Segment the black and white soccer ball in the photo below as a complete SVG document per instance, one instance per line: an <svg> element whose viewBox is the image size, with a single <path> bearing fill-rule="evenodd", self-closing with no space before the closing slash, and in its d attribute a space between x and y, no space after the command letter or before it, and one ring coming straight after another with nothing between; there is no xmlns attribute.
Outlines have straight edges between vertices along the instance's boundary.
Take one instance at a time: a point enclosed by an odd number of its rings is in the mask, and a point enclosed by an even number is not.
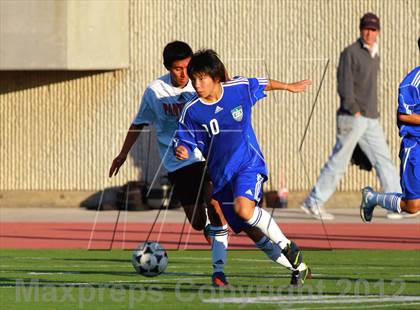
<svg viewBox="0 0 420 310"><path fill-rule="evenodd" d="M167 254L165 250L159 243L155 242L147 242L139 244L133 252L132 257L132 263L134 268L138 274L149 277L153 277L158 275L162 273L166 269L168 262L168 258Z"/></svg>

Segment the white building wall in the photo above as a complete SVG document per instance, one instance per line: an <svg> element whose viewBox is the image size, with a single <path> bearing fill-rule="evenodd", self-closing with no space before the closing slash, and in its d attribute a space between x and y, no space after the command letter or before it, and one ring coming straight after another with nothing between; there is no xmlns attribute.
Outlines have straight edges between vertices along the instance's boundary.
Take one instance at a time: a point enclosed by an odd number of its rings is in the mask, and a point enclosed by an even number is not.
<svg viewBox="0 0 420 310"><path fill-rule="evenodd" d="M285 92L271 93L256 106L253 122L269 167L270 177L267 189L276 189L281 179L285 179L290 190L308 190L317 177L335 142L335 114L339 101L336 91L336 70L340 51L357 39L359 18L367 11L375 12L381 18L382 30L380 41L381 66L379 95L381 116L394 161L398 165L399 140L396 125L397 88L400 80L411 68L418 64L419 54L416 41L420 31L420 7L416 0L362 1L316 1L310 0L276 1L239 0L219 1L162 1L130 0L129 21L130 63L128 69L112 71L0 71L0 190L97 190L141 177L147 160L147 134L142 138L118 176L110 180L107 176L111 161L119 151L144 89L151 80L165 73L161 53L166 43L175 39L187 41L195 49L206 47L216 49L232 75L266 76L288 82L305 78L313 79L313 85L306 94L292 94ZM345 191L357 190L366 184L378 185L375 174L363 172L350 166L338 189ZM297 150L328 58L330 62L301 155ZM156 145L152 143L148 178L151 179L159 164Z"/></svg>

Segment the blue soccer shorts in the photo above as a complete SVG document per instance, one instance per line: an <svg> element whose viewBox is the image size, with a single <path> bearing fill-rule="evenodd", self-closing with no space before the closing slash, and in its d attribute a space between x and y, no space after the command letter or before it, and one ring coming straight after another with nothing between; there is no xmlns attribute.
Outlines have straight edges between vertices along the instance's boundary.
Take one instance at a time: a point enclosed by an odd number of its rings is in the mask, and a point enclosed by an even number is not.
<svg viewBox="0 0 420 310"><path fill-rule="evenodd" d="M411 138L404 138L401 144L400 153L400 157L401 161L400 170L401 184L403 196L404 198L409 200L420 199L420 140L416 140Z"/></svg>
<svg viewBox="0 0 420 310"><path fill-rule="evenodd" d="M217 200L230 227L236 234L240 232L245 228L252 227L237 215L234 209L234 199L241 196L247 198L256 202L257 206L263 196L263 184L267 179L267 177L255 170L249 169L240 172L235 176L218 192L213 195L213 198Z"/></svg>

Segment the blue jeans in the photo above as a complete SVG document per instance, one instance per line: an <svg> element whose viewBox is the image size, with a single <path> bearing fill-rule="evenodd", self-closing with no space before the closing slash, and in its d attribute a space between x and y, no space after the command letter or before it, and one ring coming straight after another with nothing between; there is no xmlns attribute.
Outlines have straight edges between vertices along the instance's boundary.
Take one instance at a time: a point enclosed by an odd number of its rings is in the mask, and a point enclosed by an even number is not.
<svg viewBox="0 0 420 310"><path fill-rule="evenodd" d="M328 160L323 167L315 185L306 199L305 204L310 207L315 205L322 206L333 194L351 159L353 151L358 143L360 147L369 159L377 174L383 191L388 192L401 192L397 170L391 159L390 152L386 142L383 130L378 119L367 118L362 116L358 117L347 115L337 115L337 130L336 143Z"/></svg>

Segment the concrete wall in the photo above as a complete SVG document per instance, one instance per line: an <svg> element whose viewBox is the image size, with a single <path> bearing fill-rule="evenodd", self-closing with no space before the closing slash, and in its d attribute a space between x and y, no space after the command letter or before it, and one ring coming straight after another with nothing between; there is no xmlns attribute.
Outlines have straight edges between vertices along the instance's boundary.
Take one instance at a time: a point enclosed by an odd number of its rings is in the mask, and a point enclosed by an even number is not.
<svg viewBox="0 0 420 310"><path fill-rule="evenodd" d="M148 150L147 135L142 137L117 177L109 181L107 174L112 159L118 153L130 123L136 112L142 92L150 80L165 73L162 63L161 52L166 43L175 39L186 40L195 49L209 46L219 52L232 75L264 75L284 81L311 78L314 85L306 94L272 93L256 106L253 122L269 165L270 177L267 188L277 188L281 178L285 178L290 190L307 190L315 180L335 141L335 112L339 103L336 93L336 68L340 51L359 37L358 24L363 12L372 11L380 16L382 24L380 43L381 62L380 83L380 102L381 118L395 163L398 164L399 139L395 124L398 83L409 69L418 64L419 56L416 40L420 32L418 1L391 0L387 1L315 1L311 0L271 1L230 0L226 1L140 1L130 0L129 5L129 68L125 70L89 72L65 72L61 71L41 72L0 72L0 190L97 190L144 176ZM366 183L378 186L374 173L366 173L351 167L338 188L344 191L357 190ZM303 149L301 160L297 151L327 59L330 63ZM159 164L156 145L152 142L148 178L151 179ZM308 171L308 176L304 172L304 165Z"/></svg>
<svg viewBox="0 0 420 310"><path fill-rule="evenodd" d="M66 32L67 22L67 4L63 1L7 1L0 1L0 70L65 68L67 56L66 50L67 40Z"/></svg>
<svg viewBox="0 0 420 310"><path fill-rule="evenodd" d="M69 0L21 0L17 1L3 0L0 4L0 70L83 70L123 68L128 66L129 29L128 12L128 0L87 1Z"/></svg>
<svg viewBox="0 0 420 310"><path fill-rule="evenodd" d="M68 13L67 22L67 67L75 70L98 69L107 69L126 68L129 64L129 26L128 11L129 0L86 1L70 0L67 6Z"/></svg>

